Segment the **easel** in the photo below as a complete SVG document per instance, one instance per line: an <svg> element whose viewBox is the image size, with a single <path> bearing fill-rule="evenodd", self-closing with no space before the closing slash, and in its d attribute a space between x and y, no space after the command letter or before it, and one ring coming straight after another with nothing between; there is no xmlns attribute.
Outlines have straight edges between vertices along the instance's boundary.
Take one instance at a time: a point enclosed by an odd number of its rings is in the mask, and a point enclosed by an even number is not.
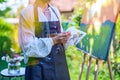
<svg viewBox="0 0 120 80"><path fill-rule="evenodd" d="M83 59L80 70L80 72L78 80L81 80L84 66L87 54L84 54ZM96 60L95 71L94 76L94 80L99 80L97 79L98 75L99 63L99 61L101 60L97 59ZM109 71L110 77L111 80L114 80L112 72L111 64L109 58L109 56L107 60L106 63L107 61ZM91 65L92 57L90 56L89 58L87 71L86 80L89 80L89 74Z"/></svg>
<svg viewBox="0 0 120 80"><path fill-rule="evenodd" d="M97 31L95 32L99 31L97 32L100 33L100 30L103 31L103 29L100 29L101 24L102 26L104 27L107 25L102 25L103 24L104 24L106 20L108 23L105 24L114 24L112 25L108 25L107 27L115 28L114 25L115 27L114 23L116 22L117 16L118 15L120 6L118 7L115 5L112 4L119 4L118 0L113 0L115 1L111 0L110 0L108 5L107 1L96 0L96 2L90 6L91 5L87 6L86 4L86 7L82 16L81 24L82 23L80 26L82 28L80 29L91 35L91 34L95 35L92 33L94 33L96 29ZM85 44L85 41L84 40L83 44L80 45L79 48L83 50L82 51L88 52L84 53L83 60L81 65L80 72L78 80L81 80L82 75L85 62L86 58L86 57L88 54L87 53L92 53L94 52L91 52L88 50L87 49L90 49L90 48L87 48L86 50L86 48L86 47L90 47L94 45L89 46L91 45L87 45L88 43ZM106 59L105 57L105 62L107 62L109 72L110 76L110 79L113 80L114 80L113 76L112 71L110 60L108 55L105 54L108 52L104 53L103 54L104 56L104 54L108 57ZM98 80L97 77L98 79L98 74L100 59L102 60L102 58L98 59L99 58L95 58L96 63L95 66L94 80ZM87 70L86 79L87 80L89 79L89 75L92 59L93 58L90 54L88 61L88 66ZM114 31L114 30L113 28L110 32L112 33L108 35L107 36L111 35L108 41L109 41L110 44L111 42L111 41ZM99 54L97 53L101 54L103 52L101 51L99 50L98 52L97 50L95 54ZM81 45L82 45L84 44L85 45L85 49ZM93 47L92 48L94 48L98 46L99 46L99 44ZM107 30L102 33L102 34L106 32ZM97 41L98 44L100 41ZM88 41L86 38L86 42ZM97 56L97 57L101 57L99 56L101 55ZM89 31L87 31L88 29L89 28ZM104 39L106 40L109 38ZM95 42L95 41L96 40L92 41ZM104 45L101 46L104 47ZM106 49L108 50L110 48ZM99 25L99 30L98 28ZM95 28L94 30L92 29ZM107 46L109 47L110 45ZM90 28L88 27L90 26ZM100 40L100 38L98 39ZM92 49L91 50L94 50Z"/></svg>

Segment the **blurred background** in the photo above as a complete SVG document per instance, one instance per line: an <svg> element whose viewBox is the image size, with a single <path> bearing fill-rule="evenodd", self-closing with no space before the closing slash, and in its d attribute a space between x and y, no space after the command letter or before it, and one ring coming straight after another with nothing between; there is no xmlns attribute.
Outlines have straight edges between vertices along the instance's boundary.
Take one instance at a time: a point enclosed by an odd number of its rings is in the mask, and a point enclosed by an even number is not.
<svg viewBox="0 0 120 80"><path fill-rule="evenodd" d="M30 4L34 4L34 1L36 0L0 0L0 64L3 64L3 66L0 65L0 71L5 68L7 68L7 64L6 62L1 60L1 57L7 54L11 54L12 53L11 48L15 50L15 53L22 54L22 52L18 43L18 29L19 17L21 10L25 7ZM82 15L86 3L91 3L95 1L93 0L54 0L56 1L52 1L51 4L57 7L60 11L62 18L62 25L64 30L65 30L70 26L75 26L78 28L79 28ZM114 73L114 76L115 80L120 80L120 40L120 15L118 15L118 18L116 24L116 30L113 38L111 47L110 52L110 57L112 65L112 69ZM83 54L81 51L77 50L78 49L74 46L69 46L66 51L67 60L70 74L71 80L77 80L80 70L80 66L82 62ZM101 61L100 67L98 75L98 80L110 80L109 77L109 72L107 66L107 65L105 62ZM91 73L89 77L90 79L88 80L93 80L94 76L94 64L92 64L91 69ZM86 65L84 68L82 79L83 80L85 80L86 73L88 60L85 61ZM25 66L24 62L22 62L22 66L24 67ZM95 63L94 59L93 62L94 63Z"/></svg>

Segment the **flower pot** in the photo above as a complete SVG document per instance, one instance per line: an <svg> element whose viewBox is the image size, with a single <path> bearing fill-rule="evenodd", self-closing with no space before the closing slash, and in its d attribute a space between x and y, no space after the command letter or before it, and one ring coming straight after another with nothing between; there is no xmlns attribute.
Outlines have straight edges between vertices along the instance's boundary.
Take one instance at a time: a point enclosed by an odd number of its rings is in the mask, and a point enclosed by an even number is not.
<svg viewBox="0 0 120 80"><path fill-rule="evenodd" d="M9 62L8 65L8 73L11 74L18 74L20 72L20 68L21 64L18 60L18 62Z"/></svg>

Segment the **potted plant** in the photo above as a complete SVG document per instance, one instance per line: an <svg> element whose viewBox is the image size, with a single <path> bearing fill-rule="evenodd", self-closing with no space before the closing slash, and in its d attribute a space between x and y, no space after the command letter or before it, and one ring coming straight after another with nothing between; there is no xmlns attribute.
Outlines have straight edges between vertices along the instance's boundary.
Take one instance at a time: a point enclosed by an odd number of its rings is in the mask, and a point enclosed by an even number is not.
<svg viewBox="0 0 120 80"><path fill-rule="evenodd" d="M6 62L8 63L8 73L11 74L16 74L20 72L21 62L24 58L24 57L19 54L14 52L15 53L10 54L12 55L7 54L0 59L7 61ZM12 51L13 53L13 49L11 49Z"/></svg>

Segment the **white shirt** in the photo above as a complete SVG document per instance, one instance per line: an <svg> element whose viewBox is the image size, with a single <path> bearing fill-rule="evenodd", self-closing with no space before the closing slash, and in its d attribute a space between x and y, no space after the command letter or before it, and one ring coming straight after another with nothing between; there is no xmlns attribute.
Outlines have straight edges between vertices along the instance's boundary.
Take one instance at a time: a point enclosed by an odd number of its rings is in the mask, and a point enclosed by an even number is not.
<svg viewBox="0 0 120 80"><path fill-rule="evenodd" d="M24 54L25 60L24 60L26 64L28 62L28 58L31 57L44 57L48 55L49 55L49 54L51 51L52 47L54 44L52 38L39 38L35 37L35 32L34 17L34 7L31 5L29 5L29 6L22 10L20 15L19 28L19 42ZM60 17L60 13L59 13L58 9L50 5L49 9L51 14L51 20L49 21L58 21L58 18L57 17L50 7L52 7L58 16L59 17L59 21L61 21ZM42 11L42 10L39 6L38 8L38 17L40 18L38 18L40 22L48 21L48 20ZM63 31L62 26L61 27L62 30L60 31Z"/></svg>

